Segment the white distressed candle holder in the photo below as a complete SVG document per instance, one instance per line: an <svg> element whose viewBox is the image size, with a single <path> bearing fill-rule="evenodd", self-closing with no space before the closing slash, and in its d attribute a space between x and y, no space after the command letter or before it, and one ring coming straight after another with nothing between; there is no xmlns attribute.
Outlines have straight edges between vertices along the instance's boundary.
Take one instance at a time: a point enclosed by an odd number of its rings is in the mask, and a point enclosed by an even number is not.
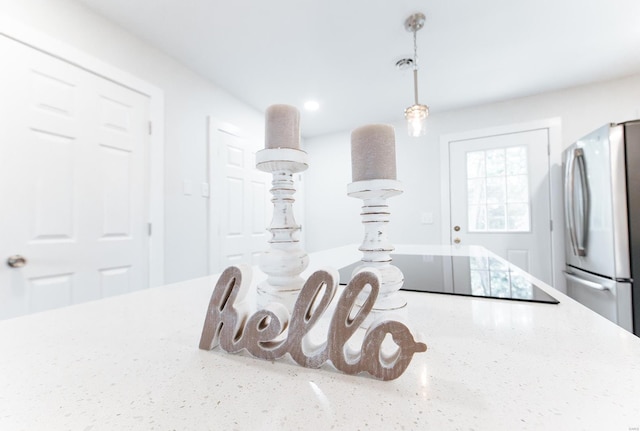
<svg viewBox="0 0 640 431"><path fill-rule="evenodd" d="M387 226L390 220L390 212L387 199L402 193L402 185L399 181L388 179L374 179L353 182L347 185L347 194L351 197L362 199L363 203L361 215L365 232L364 239L359 249L363 254L360 265L353 270L353 276L364 270L373 268L379 271L381 280L380 292L371 312L371 319L367 319L366 325L379 317L392 313L398 316L405 316L407 302L399 292L404 282L404 276L400 269L391 264L392 260L390 255L394 248L388 239ZM361 297L357 300L357 305L363 305L365 298Z"/></svg>
<svg viewBox="0 0 640 431"><path fill-rule="evenodd" d="M291 312L305 280L299 275L308 267L309 259L307 253L300 247L299 240L300 227L295 220L293 210L295 188L293 174L304 171L308 168L307 153L299 149L287 148L267 148L256 153L256 168L273 175L271 192L273 196L272 201L274 205L272 221L268 229L271 233L270 248L261 255L259 266L268 278L257 286L257 295L258 305L261 309L271 302L281 303Z"/></svg>

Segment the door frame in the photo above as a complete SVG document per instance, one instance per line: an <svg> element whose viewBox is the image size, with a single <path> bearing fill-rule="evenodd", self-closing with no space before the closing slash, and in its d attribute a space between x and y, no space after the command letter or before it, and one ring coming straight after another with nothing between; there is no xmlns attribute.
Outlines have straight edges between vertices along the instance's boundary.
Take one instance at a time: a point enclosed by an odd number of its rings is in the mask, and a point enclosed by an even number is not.
<svg viewBox="0 0 640 431"><path fill-rule="evenodd" d="M549 164L548 168L549 179L550 216L552 225L551 234L551 258L553 286L562 292L566 291L562 270L564 266L564 217L562 201L562 145L561 122L559 116L530 122L513 124L440 135L441 196L441 217L442 223L441 238L442 244L450 244L451 221L450 216L450 161L449 146L450 142L480 138L496 135L509 134L543 129L547 130L549 141Z"/></svg>
<svg viewBox="0 0 640 431"><path fill-rule="evenodd" d="M34 29L0 16L0 35L45 53L144 95L149 98L150 130L147 161L148 175L146 187L148 195L148 212L147 217L151 234L149 238L148 258L149 270L148 278L150 287L164 285L164 94L163 90L127 72L110 65L97 58L80 51L72 46L51 37Z"/></svg>

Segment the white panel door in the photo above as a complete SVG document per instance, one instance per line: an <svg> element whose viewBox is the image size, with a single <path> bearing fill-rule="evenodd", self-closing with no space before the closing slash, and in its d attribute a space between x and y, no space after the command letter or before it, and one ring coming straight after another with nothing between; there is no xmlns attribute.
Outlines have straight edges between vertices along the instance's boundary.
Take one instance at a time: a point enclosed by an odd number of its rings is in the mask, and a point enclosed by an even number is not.
<svg viewBox="0 0 640 431"><path fill-rule="evenodd" d="M552 282L549 179L548 134L546 129L526 131L450 142L449 149L451 240L452 244L481 245L546 282Z"/></svg>
<svg viewBox="0 0 640 431"><path fill-rule="evenodd" d="M0 126L0 197L2 218L0 224L0 319L48 309L140 289L148 286L146 172L148 132L148 98L68 63L0 35L0 55L7 59L0 71L0 113L3 120ZM22 267L9 267L6 259L16 255L24 257L27 263Z"/></svg>
<svg viewBox="0 0 640 431"><path fill-rule="evenodd" d="M244 136L241 131L232 126L211 121L210 128L211 179L213 194L210 207L212 233L218 233L211 238L211 265L210 272L220 271L228 266L243 262L252 265L258 265L260 255L268 246L269 235L267 229L271 213L270 194L271 176L255 168L255 154L262 146Z"/></svg>

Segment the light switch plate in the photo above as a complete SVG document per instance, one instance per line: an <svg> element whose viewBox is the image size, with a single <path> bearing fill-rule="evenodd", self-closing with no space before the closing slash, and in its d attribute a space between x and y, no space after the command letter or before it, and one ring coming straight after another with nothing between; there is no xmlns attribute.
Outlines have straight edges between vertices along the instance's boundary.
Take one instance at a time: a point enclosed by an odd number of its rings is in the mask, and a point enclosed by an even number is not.
<svg viewBox="0 0 640 431"><path fill-rule="evenodd" d="M434 223L433 218L433 213L431 212L422 212L421 215L421 223L424 224L432 224Z"/></svg>
<svg viewBox="0 0 640 431"><path fill-rule="evenodd" d="M189 196L193 194L193 186L191 181L186 179L184 180L183 181L183 194Z"/></svg>
<svg viewBox="0 0 640 431"><path fill-rule="evenodd" d="M205 183L207 182L201 184L201 196L204 197L209 197L210 195L210 187L209 183Z"/></svg>

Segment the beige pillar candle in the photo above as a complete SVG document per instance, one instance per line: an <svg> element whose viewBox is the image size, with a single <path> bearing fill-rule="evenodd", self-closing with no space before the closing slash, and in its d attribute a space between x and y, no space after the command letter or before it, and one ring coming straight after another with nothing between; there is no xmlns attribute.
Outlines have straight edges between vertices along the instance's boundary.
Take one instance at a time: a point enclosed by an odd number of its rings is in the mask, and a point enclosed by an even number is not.
<svg viewBox="0 0 640 431"><path fill-rule="evenodd" d="M274 148L288 148L299 149L300 143L299 110L296 107L282 104L276 104L267 108L265 115L265 148L269 149Z"/></svg>
<svg viewBox="0 0 640 431"><path fill-rule="evenodd" d="M392 126L381 124L375 124L360 127L354 130L351 135L351 144L352 176L353 182L366 180L381 179L389 179L396 180L395 132Z"/></svg>

